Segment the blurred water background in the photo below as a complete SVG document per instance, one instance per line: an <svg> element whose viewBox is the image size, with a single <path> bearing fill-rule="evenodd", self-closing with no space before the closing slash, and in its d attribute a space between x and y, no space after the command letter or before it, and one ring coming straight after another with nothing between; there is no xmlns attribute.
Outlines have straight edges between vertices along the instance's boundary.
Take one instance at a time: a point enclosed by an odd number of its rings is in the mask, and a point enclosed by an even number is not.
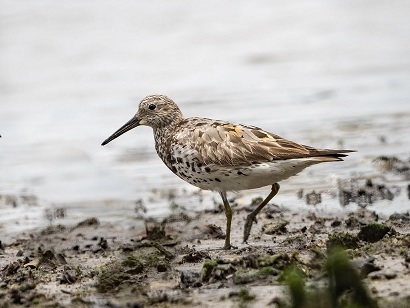
<svg viewBox="0 0 410 308"><path fill-rule="evenodd" d="M0 191L1 195L18 196L16 206L0 205L0 231L5 233L49 223L45 210L64 207L67 221L95 215L104 221L133 223L135 200L142 200L150 215L161 216L169 211L170 200L193 209L213 207L219 196L211 192L199 192L172 174L156 156L151 128L139 127L104 147L100 143L135 114L139 100L149 94L166 94L177 102L186 116L202 116L255 125L295 141L317 147L358 149L345 162L314 166L284 183L274 203L295 208L308 206L295 194L300 189L330 192L318 209L325 210L341 208L333 195L339 179L376 174L372 159L380 154L409 158L410 147L410 1L404 1L244 1L105 1L0 0ZM382 213L409 210L409 202L404 193L393 201L378 202L373 208ZM248 200L270 190L266 188L237 195ZM391 178L391 182L404 189L407 184L403 179ZM25 196L36 196L31 205Z"/></svg>

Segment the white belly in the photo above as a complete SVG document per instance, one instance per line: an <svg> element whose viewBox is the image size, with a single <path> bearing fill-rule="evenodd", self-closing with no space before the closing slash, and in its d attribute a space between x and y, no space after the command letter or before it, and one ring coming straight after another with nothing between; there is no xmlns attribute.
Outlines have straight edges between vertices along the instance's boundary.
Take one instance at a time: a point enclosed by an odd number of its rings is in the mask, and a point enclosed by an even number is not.
<svg viewBox="0 0 410 308"><path fill-rule="evenodd" d="M300 172L307 167L324 161L316 158L304 158L300 159L293 159L261 163L250 166L238 166L234 167L228 166L221 167L216 165L202 166L199 173L190 174L190 178L179 175L183 179L193 185L205 190L224 191L234 191L252 189L268 186L288 178Z"/></svg>

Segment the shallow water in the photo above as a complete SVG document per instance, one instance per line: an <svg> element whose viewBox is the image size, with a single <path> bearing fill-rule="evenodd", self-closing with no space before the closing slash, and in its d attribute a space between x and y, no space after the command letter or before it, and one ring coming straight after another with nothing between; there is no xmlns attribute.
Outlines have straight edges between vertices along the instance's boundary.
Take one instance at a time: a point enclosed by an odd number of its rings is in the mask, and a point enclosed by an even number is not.
<svg viewBox="0 0 410 308"><path fill-rule="evenodd" d="M218 196L209 192L201 193L202 202L193 197L185 197L198 190L172 175L155 154L150 128L138 128L102 148L100 143L132 116L140 99L149 93L167 94L178 103L186 116L202 116L256 125L295 141L319 147L358 149L345 162L315 166L282 184L282 191L273 201L284 206L307 206L295 196L300 187L322 191L335 190L337 178L378 175L371 162L376 155L395 155L405 159L409 158L410 124L410 21L408 17L410 3L406 1L379 3L372 1L311 1L303 4L261 0L257 5L244 1L234 2L207 1L203 3L180 1L167 2L103 1L72 2L3 0L0 15L1 34L0 81L0 159L0 194L34 194L41 200L34 206L21 204L15 208L0 205L0 231L8 231L49 223L44 216L44 208L65 206L68 210L66 220L94 216L110 221L121 221L134 215L134 201L142 199L152 215L162 215L169 210L169 190L176 196L173 201L192 208L212 207ZM392 202L382 202L374 207L382 213L409 210L409 202L403 195ZM323 210L339 208L337 199L329 197L322 203ZM404 188L407 182L399 178L386 179ZM261 191L239 194L248 201ZM123 207L114 202L102 206L100 200L121 200Z"/></svg>

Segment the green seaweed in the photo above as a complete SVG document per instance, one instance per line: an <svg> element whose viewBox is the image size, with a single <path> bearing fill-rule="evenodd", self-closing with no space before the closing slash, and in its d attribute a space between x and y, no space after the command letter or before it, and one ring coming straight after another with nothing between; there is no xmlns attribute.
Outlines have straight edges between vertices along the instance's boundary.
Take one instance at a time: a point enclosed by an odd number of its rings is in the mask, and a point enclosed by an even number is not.
<svg viewBox="0 0 410 308"><path fill-rule="evenodd" d="M354 249L360 247L359 240L357 237L346 232L336 232L332 234L329 234L326 244L327 249L330 249L334 247L342 247L346 249Z"/></svg>
<svg viewBox="0 0 410 308"><path fill-rule="evenodd" d="M371 223L367 225L362 227L358 235L358 238L364 241L372 243L376 242L380 240L392 229L390 226L386 226L382 224L376 223Z"/></svg>
<svg viewBox="0 0 410 308"><path fill-rule="evenodd" d="M256 260L256 264L259 268L261 267L272 266L276 268L280 269L284 268L284 266L288 265L290 261L290 257L286 253L282 253L282 254L271 255L267 254L262 255Z"/></svg>
<svg viewBox="0 0 410 308"><path fill-rule="evenodd" d="M215 268L218 264L218 260L212 259L208 259L210 260L205 260L205 262L203 264L201 271L202 275L201 279L203 280L201 281L209 281L209 280L212 275L212 273Z"/></svg>
<svg viewBox="0 0 410 308"><path fill-rule="evenodd" d="M279 280L284 281L288 286L291 297L291 307L296 308L311 308L315 307L319 308L336 307L368 307L372 308L377 307L376 301L372 299L366 286L360 277L360 275L354 265L351 263L345 250L339 247L334 246L328 250L327 258L324 267L328 280L327 286L322 288L308 289L305 283L306 278L304 272L296 266L291 266L284 271Z"/></svg>

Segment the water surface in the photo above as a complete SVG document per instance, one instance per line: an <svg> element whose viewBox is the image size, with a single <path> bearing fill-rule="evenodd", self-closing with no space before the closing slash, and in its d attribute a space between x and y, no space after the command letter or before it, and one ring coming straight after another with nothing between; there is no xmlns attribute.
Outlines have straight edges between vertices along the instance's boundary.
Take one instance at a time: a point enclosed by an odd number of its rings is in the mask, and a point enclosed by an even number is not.
<svg viewBox="0 0 410 308"><path fill-rule="evenodd" d="M149 94L166 94L177 102L186 116L202 116L255 125L298 142L318 147L358 149L345 162L316 166L283 183L281 192L273 202L294 208L307 206L295 196L299 189L324 191L336 189L337 179L378 174L371 162L376 155L395 155L405 159L409 158L410 112L410 34L409 1L376 2L372 1L315 1L303 2L259 1L258 5L245 1L170 2L102 1L71 2L2 0L0 50L0 135L0 194L33 194L39 198L36 207L20 202L16 209L0 204L0 232L49 223L44 214L45 208L68 207L66 220L92 216L115 222L134 217L134 200L142 199L152 215L164 215L169 209L169 192L176 196L174 201L194 209L212 206L219 196L204 191L198 199L185 197L198 191L173 175L155 154L151 129L140 127L102 148L100 143L133 115L140 99ZM408 200L403 195L391 203L382 202L374 207L384 213L408 209ZM336 199L329 197L322 204L323 210L340 208ZM394 178L389 180L404 188L407 181ZM239 194L248 200L262 191Z"/></svg>

